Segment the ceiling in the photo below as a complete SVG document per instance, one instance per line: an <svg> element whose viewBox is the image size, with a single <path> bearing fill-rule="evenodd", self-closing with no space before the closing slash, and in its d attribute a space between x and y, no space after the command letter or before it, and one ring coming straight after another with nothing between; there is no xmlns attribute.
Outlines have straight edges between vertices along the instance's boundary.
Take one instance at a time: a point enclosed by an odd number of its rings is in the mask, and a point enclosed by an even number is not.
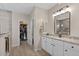
<svg viewBox="0 0 79 59"><path fill-rule="evenodd" d="M46 10L50 9L51 8L56 4L54 3L0 3L0 9L11 11L20 13L27 14L27 15L30 14L34 7L37 7L42 8Z"/></svg>

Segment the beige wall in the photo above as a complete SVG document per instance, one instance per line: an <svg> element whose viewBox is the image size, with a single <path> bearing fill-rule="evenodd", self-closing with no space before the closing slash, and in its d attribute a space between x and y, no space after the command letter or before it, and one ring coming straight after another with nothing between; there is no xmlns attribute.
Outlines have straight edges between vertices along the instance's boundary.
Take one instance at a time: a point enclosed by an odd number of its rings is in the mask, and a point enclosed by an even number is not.
<svg viewBox="0 0 79 59"><path fill-rule="evenodd" d="M35 14L34 10L34 8L29 16L29 23L27 27L27 40L28 38L27 42L31 47L32 45L32 28L33 24L32 26L32 21L34 18L34 12Z"/></svg>
<svg viewBox="0 0 79 59"><path fill-rule="evenodd" d="M20 28L19 30L20 21L26 21L27 25L29 23L29 19L28 16L21 14L13 12L12 13L12 46L15 47L20 45L20 36L19 38L20 34L20 30L19 32Z"/></svg>
<svg viewBox="0 0 79 59"><path fill-rule="evenodd" d="M44 24L44 31L46 32L47 31L46 26L48 16L47 15L47 11L43 9L35 7L30 16L30 22L33 20L34 20L34 46L35 50L36 50L40 49L40 44L41 46L40 39L40 28L42 27L40 27L42 24L42 20ZM30 33L29 37L30 37L28 41L29 41L30 45L32 42L32 38L31 34L32 36L31 32ZM31 26L30 27L30 32L31 30L32 32ZM28 24L30 25L32 23Z"/></svg>
<svg viewBox="0 0 79 59"><path fill-rule="evenodd" d="M0 35L0 55L5 55L5 37L9 37L9 43L11 40L11 12L10 11L2 10L0 8L0 34L7 33L4 35ZM11 46L10 44L9 47Z"/></svg>
<svg viewBox="0 0 79 59"><path fill-rule="evenodd" d="M52 8L49 10L49 21L48 25L49 23L48 28L49 26L48 30L50 30L47 32L54 34L54 20L52 16L53 12L54 12L59 9L66 5L69 5L71 9L71 18L70 22L71 20L70 26L71 24L70 29L70 35L73 36L79 37L79 4L58 4L56 5Z"/></svg>
<svg viewBox="0 0 79 59"><path fill-rule="evenodd" d="M35 24L36 22L34 32L35 33L34 36L34 40L35 44L34 45L36 49L40 49L41 42L40 37L40 31L41 27L40 27L42 24L42 20L44 23L44 29L45 33L47 30L45 26L46 26L47 18L48 18L47 13L47 11L43 9L39 8L36 8L35 11Z"/></svg>

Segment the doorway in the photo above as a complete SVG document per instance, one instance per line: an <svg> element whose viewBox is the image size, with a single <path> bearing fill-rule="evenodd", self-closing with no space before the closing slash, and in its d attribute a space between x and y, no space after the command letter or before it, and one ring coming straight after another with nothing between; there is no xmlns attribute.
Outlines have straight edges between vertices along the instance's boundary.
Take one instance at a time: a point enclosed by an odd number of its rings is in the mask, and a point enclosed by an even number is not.
<svg viewBox="0 0 79 59"><path fill-rule="evenodd" d="M27 24L20 24L20 41L27 41Z"/></svg>

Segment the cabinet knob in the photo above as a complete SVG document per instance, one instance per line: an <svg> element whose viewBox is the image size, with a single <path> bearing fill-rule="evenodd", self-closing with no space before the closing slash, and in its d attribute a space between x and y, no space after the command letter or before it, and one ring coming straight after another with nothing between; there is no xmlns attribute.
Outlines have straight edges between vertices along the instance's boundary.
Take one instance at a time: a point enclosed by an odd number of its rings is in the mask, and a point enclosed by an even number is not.
<svg viewBox="0 0 79 59"><path fill-rule="evenodd" d="M73 48L74 48L74 46L70 47Z"/></svg>
<svg viewBox="0 0 79 59"><path fill-rule="evenodd" d="M69 51L67 50L66 48L65 52Z"/></svg>
<svg viewBox="0 0 79 59"><path fill-rule="evenodd" d="M51 45L53 45L52 43Z"/></svg>
<svg viewBox="0 0 79 59"><path fill-rule="evenodd" d="M53 46L55 46L54 44Z"/></svg>

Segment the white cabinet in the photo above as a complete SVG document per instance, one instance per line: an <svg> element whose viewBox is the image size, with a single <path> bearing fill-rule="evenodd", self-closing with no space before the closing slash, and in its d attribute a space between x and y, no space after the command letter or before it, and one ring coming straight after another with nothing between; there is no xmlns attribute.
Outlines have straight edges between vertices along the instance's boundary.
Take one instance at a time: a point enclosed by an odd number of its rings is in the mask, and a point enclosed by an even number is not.
<svg viewBox="0 0 79 59"><path fill-rule="evenodd" d="M55 38L52 38L52 39L48 37L42 37L42 48L51 55L56 56L64 56L62 55L67 56L79 56L79 45L78 45L71 43L61 41Z"/></svg>
<svg viewBox="0 0 79 59"><path fill-rule="evenodd" d="M55 40L54 38L53 43L53 55L56 56L62 56L63 54L63 42L58 40Z"/></svg>
<svg viewBox="0 0 79 59"><path fill-rule="evenodd" d="M71 43L64 42L64 55L67 56L79 56L79 46Z"/></svg>
<svg viewBox="0 0 79 59"><path fill-rule="evenodd" d="M6 11L0 10L0 34L9 32L10 28L10 23L11 17L11 13Z"/></svg>
<svg viewBox="0 0 79 59"><path fill-rule="evenodd" d="M42 37L42 50L43 48L46 52L47 48L47 46L46 48L47 44L46 41L46 37Z"/></svg>
<svg viewBox="0 0 79 59"><path fill-rule="evenodd" d="M53 55L53 42L52 44L53 40L51 38L47 38L46 43L46 48L47 46L46 51L51 55Z"/></svg>
<svg viewBox="0 0 79 59"><path fill-rule="evenodd" d="M47 37L46 39L46 37L42 37L42 48L51 55L58 56L62 56L63 54L63 43L64 42L60 41L53 39Z"/></svg>
<svg viewBox="0 0 79 59"><path fill-rule="evenodd" d="M9 20L7 19L0 19L0 33L5 33L9 32Z"/></svg>
<svg viewBox="0 0 79 59"><path fill-rule="evenodd" d="M0 56L4 56L5 54L5 38L6 37L2 36L0 38Z"/></svg>
<svg viewBox="0 0 79 59"><path fill-rule="evenodd" d="M42 37L42 49L43 49L51 55L53 54L53 50L52 39L46 37Z"/></svg>

